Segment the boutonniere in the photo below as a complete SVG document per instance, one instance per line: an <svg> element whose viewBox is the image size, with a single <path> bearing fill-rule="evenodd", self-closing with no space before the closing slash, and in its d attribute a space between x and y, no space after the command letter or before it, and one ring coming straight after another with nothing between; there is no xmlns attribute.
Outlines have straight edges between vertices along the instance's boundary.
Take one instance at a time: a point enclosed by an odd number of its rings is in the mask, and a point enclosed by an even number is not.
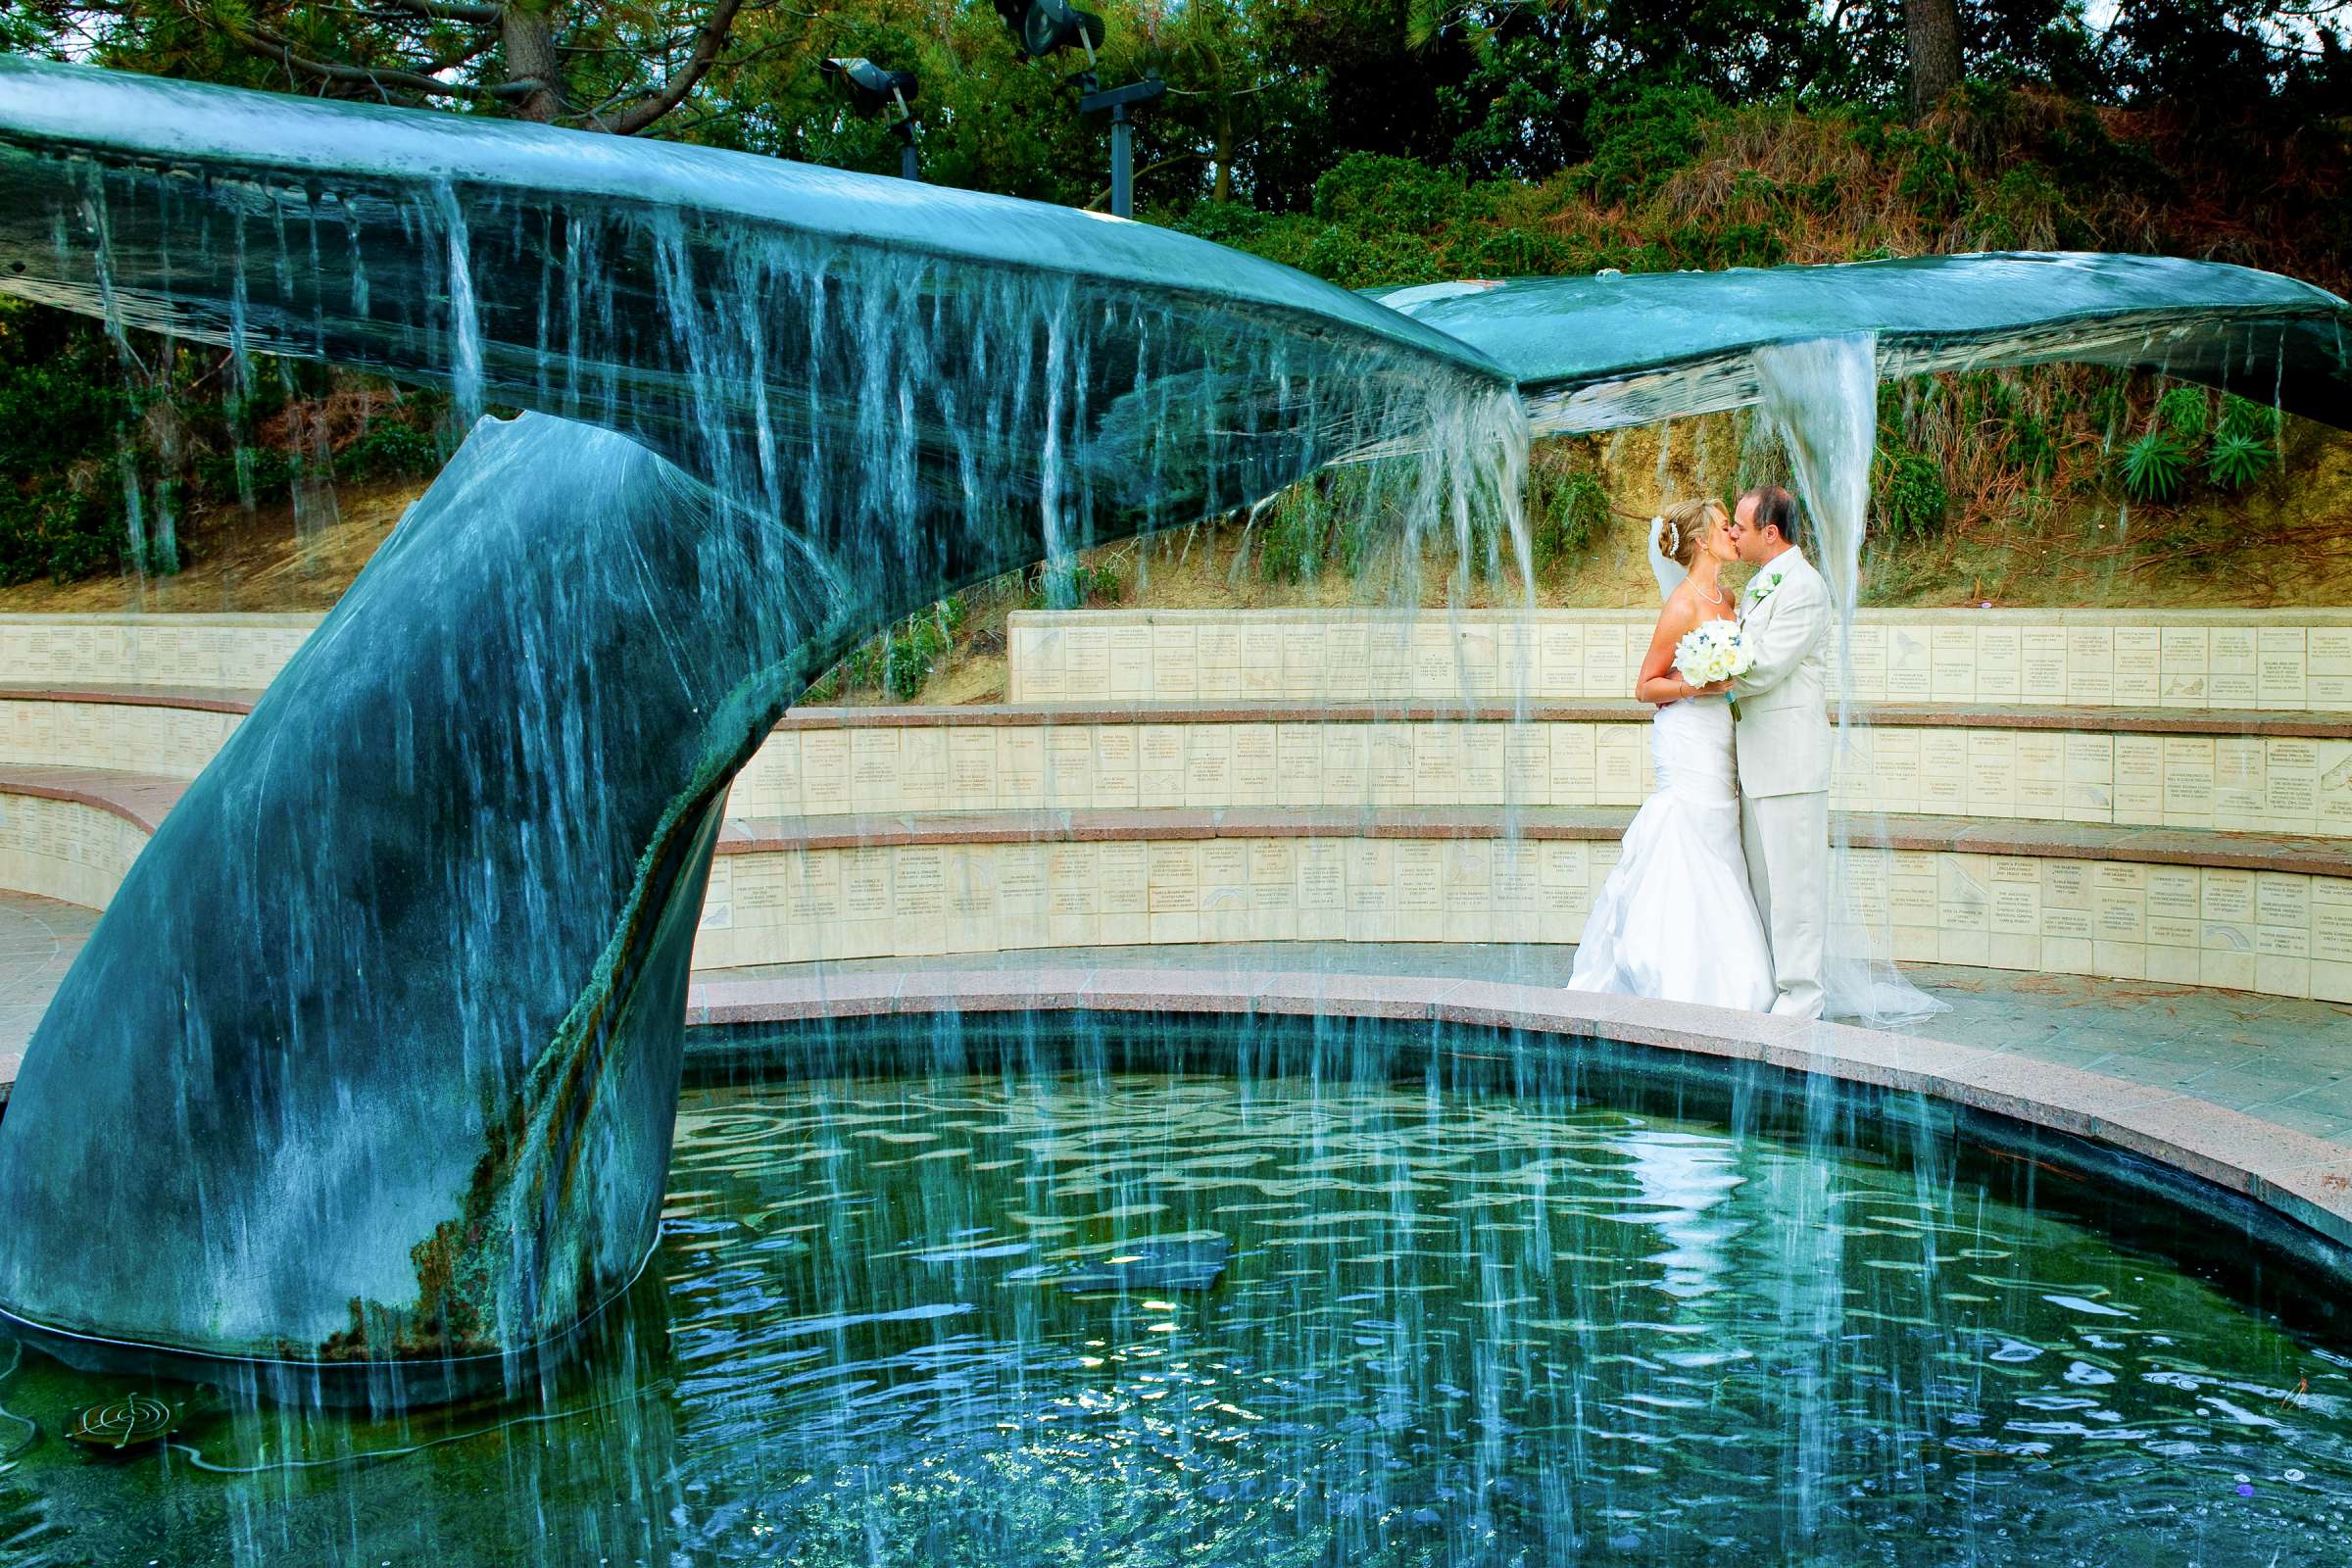
<svg viewBox="0 0 2352 1568"><path fill-rule="evenodd" d="M1745 597L1745 612L1750 613L1757 610L1780 584L1786 572L1784 567L1761 577L1749 585Z"/></svg>

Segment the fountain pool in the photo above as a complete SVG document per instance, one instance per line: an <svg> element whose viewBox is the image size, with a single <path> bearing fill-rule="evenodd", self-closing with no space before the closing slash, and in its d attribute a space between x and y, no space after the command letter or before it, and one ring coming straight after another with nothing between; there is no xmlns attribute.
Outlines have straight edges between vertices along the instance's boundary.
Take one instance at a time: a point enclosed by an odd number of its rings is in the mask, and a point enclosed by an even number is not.
<svg viewBox="0 0 2352 1568"><path fill-rule="evenodd" d="M80 1373L29 1356L0 1386L0 1545L27 1564L392 1563L1527 1563L1570 1560L2237 1563L2329 1558L2352 1531L2352 1357L2328 1289L2252 1205L2121 1156L1925 1101L1636 1050L1425 1023L1079 1013L865 1020L703 1038L690 1059L657 1256L565 1370L528 1398L367 1417ZM59 1438L74 1409L143 1390L178 1408L168 1446L109 1455Z"/></svg>

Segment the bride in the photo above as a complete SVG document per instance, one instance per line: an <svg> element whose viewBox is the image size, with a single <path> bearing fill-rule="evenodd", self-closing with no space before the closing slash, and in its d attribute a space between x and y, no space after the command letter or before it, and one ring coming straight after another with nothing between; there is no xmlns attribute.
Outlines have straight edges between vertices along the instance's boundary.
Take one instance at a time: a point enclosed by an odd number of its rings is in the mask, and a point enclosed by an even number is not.
<svg viewBox="0 0 2352 1568"><path fill-rule="evenodd" d="M1740 840L1728 682L1695 687L1672 667L1681 637L1706 620L1737 619L1732 595L1718 583L1721 566L1737 558L1720 502L1699 500L1677 503L1654 526L1651 555L1671 560L1687 576L1669 592L1636 685L1636 698L1658 706L1650 735L1657 786L1627 829L1619 860L1590 914L1573 967L1569 988L1763 1011L1770 1007L1776 991L1766 938L1749 885ZM1662 587L1673 575L1659 563Z"/></svg>

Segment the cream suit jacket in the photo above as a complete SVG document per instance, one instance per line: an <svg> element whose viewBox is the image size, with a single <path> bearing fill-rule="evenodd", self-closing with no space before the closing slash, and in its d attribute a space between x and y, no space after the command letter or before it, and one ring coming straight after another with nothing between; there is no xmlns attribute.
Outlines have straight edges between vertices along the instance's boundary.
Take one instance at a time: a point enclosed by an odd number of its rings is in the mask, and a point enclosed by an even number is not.
<svg viewBox="0 0 2352 1568"><path fill-rule="evenodd" d="M1735 739L1739 786L1743 795L1753 797L1824 792L1830 788L1832 741L1827 710L1831 609L1826 583L1798 550L1788 550L1759 570L1743 597L1742 632L1755 657L1751 669L1733 683L1737 711ZM1779 582L1758 600L1757 591L1778 572Z"/></svg>

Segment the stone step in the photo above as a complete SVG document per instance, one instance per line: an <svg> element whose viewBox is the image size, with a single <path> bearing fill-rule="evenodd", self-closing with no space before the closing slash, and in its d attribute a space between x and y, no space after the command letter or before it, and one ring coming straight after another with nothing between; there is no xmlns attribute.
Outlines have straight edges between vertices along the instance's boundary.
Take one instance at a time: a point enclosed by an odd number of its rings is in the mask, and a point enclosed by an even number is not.
<svg viewBox="0 0 2352 1568"><path fill-rule="evenodd" d="M1457 808L1053 810L727 819L704 907L695 962L706 969L855 957L1161 943L1286 941L1573 943L1616 858L1626 808ZM1910 816L1842 816L1855 845L1847 873L1859 919L1891 935L1897 958L2213 986L2352 1002L2352 864L2337 842L2301 836ZM109 770L0 767L0 886L102 908L184 782Z"/></svg>
<svg viewBox="0 0 2352 1568"><path fill-rule="evenodd" d="M1650 710L1629 703L1504 710L1394 705L1245 707L1230 705L794 710L735 782L730 809L745 816L837 816L898 811L1445 806L1634 807L1653 787L1644 729ZM1838 795L1840 806L1861 811L2352 838L2352 715L1884 705L1869 710ZM225 740L250 700L237 695L0 687L0 765L69 765L192 778Z"/></svg>

